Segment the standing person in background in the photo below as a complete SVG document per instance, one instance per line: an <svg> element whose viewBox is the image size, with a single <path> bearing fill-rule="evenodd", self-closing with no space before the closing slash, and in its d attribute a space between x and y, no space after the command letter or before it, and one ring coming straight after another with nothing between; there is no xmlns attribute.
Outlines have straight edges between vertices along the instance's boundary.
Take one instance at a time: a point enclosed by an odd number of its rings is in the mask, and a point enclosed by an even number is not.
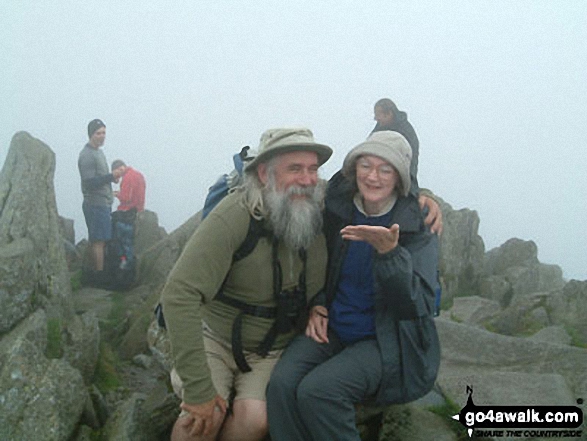
<svg viewBox="0 0 587 441"><path fill-rule="evenodd" d="M88 133L89 141L80 152L78 160L78 167L81 179L81 187L84 199L82 207L88 230L88 239L90 243L92 262L92 270L84 274L85 282L92 285L101 286L108 282L104 272L104 259L106 242L110 240L112 234L110 213L113 201L112 182L117 182L121 175L121 171L117 170L110 174L105 155L100 148L104 145L106 133L106 127L103 121L99 119L94 119L88 123Z"/></svg>
<svg viewBox="0 0 587 441"><path fill-rule="evenodd" d="M382 131L392 131L400 133L408 142L412 151L412 159L410 165L410 178L411 182L410 191L418 199L421 209L427 209L426 224L430 226L432 232L441 234L442 230L442 213L438 204L432 197L432 193L428 190L421 191L417 179L419 152L419 140L415 131L412 125L408 120L407 113L399 110L395 103L390 98L382 98L375 103L374 108L374 118L376 125L371 133Z"/></svg>
<svg viewBox="0 0 587 441"><path fill-rule="evenodd" d="M116 210L123 211L127 211L134 208L138 212L144 211L145 203L145 196L146 184L145 179L142 173L128 165L123 161L119 159L112 162L111 168L113 173L117 170L122 177L119 191L115 191L114 196L121 202Z"/></svg>
<svg viewBox="0 0 587 441"><path fill-rule="evenodd" d="M134 270L135 263L134 244L134 225L137 213L144 211L145 203L145 193L146 185L144 177L139 171L127 165L124 161L117 159L111 164L111 170L120 174L122 178L119 191L114 191L114 196L119 199L120 203L116 211L112 214L113 226L113 249L115 253L116 261L116 265L120 269L125 269ZM114 279L118 280L115 273ZM129 279L132 279L129 274Z"/></svg>
<svg viewBox="0 0 587 441"><path fill-rule="evenodd" d="M415 131L412 125L408 120L407 113L399 110L395 103L390 98L382 98L375 103L374 108L374 118L376 125L371 133L382 131L394 131L399 133L404 136L410 145L412 152L412 160L410 164L411 193L417 196L419 192L419 188L417 178L419 151L419 140Z"/></svg>

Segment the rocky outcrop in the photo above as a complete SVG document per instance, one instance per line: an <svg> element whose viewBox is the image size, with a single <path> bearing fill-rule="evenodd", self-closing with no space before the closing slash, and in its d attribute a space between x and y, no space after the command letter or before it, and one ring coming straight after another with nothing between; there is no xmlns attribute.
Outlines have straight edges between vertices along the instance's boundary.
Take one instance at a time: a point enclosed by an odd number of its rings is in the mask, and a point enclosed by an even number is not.
<svg viewBox="0 0 587 441"><path fill-rule="evenodd" d="M442 354L441 368L438 383L449 398L461 405L466 403L466 384L475 384L489 392L501 390L501 395L492 397L488 404L520 404L525 403L546 404L556 398L557 403L574 404L577 397L583 397L587 392L587 352L584 348L548 343L527 338L519 338L501 335L481 329L443 319L437 319L437 326L441 340ZM564 385L557 394L552 391L553 384ZM486 398L476 394L478 405ZM511 400L517 396L515 403ZM477 378L473 383L472 378Z"/></svg>
<svg viewBox="0 0 587 441"><path fill-rule="evenodd" d="M486 253L485 260L485 271L487 274L500 275L504 275L512 268L520 267L529 268L537 266L539 262L537 256L537 247L535 243L531 241L523 241L515 238L509 240L499 247L491 250Z"/></svg>
<svg viewBox="0 0 587 441"><path fill-rule="evenodd" d="M0 177L0 302L3 312L0 322L0 333L7 332L29 314L39 308L45 309L50 317L70 318L72 311L70 301L71 292L66 263L64 257L55 198L53 179L55 167L55 156L48 146L24 132L19 132L13 138Z"/></svg>
<svg viewBox="0 0 587 441"><path fill-rule="evenodd" d="M74 222L72 219L68 219L61 216L59 216L59 231L62 238L66 241L72 244L76 243L75 239L75 235Z"/></svg>
<svg viewBox="0 0 587 441"><path fill-rule="evenodd" d="M506 307L494 309L490 314L475 320L477 326L484 327L500 334L515 336L529 336L545 328L553 327L561 329L571 339L570 343L577 346L587 347L587 332L584 318L587 311L587 282L572 280L565 284L564 288L547 291L524 293L517 292ZM469 298L456 299L452 308L441 315L449 317L457 321L462 320L461 303L471 302Z"/></svg>
<svg viewBox="0 0 587 441"><path fill-rule="evenodd" d="M72 320L62 331L62 337L66 343L63 347L63 359L80 372L86 384L91 384L93 378L99 355L100 335L99 322L92 310L79 316Z"/></svg>
<svg viewBox="0 0 587 441"><path fill-rule="evenodd" d="M142 247L146 250L139 255L139 265L138 278L140 284L146 284L156 286L162 286L173 266L179 257L185 245L201 221L201 213L197 212L176 230L166 237L149 247Z"/></svg>
<svg viewBox="0 0 587 441"><path fill-rule="evenodd" d="M570 345L572 342L572 338L568 333L562 326L558 326L554 325L543 328L534 334L530 337L532 340L542 342L554 344Z"/></svg>
<svg viewBox="0 0 587 441"><path fill-rule="evenodd" d="M562 289L565 284L560 266L539 263L536 244L532 241L525 241L514 237L500 246L486 252L484 243L478 232L480 220L476 212L468 209L455 210L440 198L435 196L439 202L443 213L444 229L440 242L440 259L439 263L444 305L451 304L453 298L476 295L497 301L503 307L507 306L514 298L537 292L545 292Z"/></svg>
<svg viewBox="0 0 587 441"><path fill-rule="evenodd" d="M64 248L67 265L70 272L72 272L81 269L82 260L81 255L75 244L75 238L74 221L60 216L59 219L59 230Z"/></svg>
<svg viewBox="0 0 587 441"><path fill-rule="evenodd" d="M20 323L9 335L4 336L0 342L0 398L0 440L67 440L76 428L88 396L81 373L64 360L47 358L47 318L43 310L38 310Z"/></svg>
<svg viewBox="0 0 587 441"><path fill-rule="evenodd" d="M481 296L470 296L466 297L459 297L454 299L453 305L450 311L441 311L441 317L446 317L456 322L469 324L473 326L481 326L488 320L500 312L502 312L498 302L480 297Z"/></svg>
<svg viewBox="0 0 587 441"><path fill-rule="evenodd" d="M562 290L558 290L552 293L546 301L546 308L549 312L549 316L553 324L562 326L570 331L575 339L575 343L587 347L587 281L582 281L571 280L566 284Z"/></svg>
<svg viewBox="0 0 587 441"><path fill-rule="evenodd" d="M488 329L501 334L517 336L528 335L552 324L549 318L548 313L545 307L549 293L534 293L516 298L505 308L493 316L487 323Z"/></svg>
<svg viewBox="0 0 587 441"><path fill-rule="evenodd" d="M71 287L55 199L53 183L55 156L48 146L23 131L13 137L0 177L0 308L2 312L0 319L0 440L65 440L73 435L88 398L88 392L83 382L91 382L96 362L99 333L93 314L76 317L71 300ZM68 230L62 226L61 231Z"/></svg>
<svg viewBox="0 0 587 441"><path fill-rule="evenodd" d="M538 252L536 244L532 241L526 241L514 238L507 241L502 245L487 252L485 258L484 268L486 276L494 282L498 281L504 286L499 292L505 292L501 298L502 304L505 306L514 299L537 292L545 292L563 288L564 282L561 268L556 265L548 265L540 263L537 256Z"/></svg>
<svg viewBox="0 0 587 441"><path fill-rule="evenodd" d="M483 263L485 248L483 241L478 234L478 230L480 221L477 212L467 209L455 210L447 203L440 198L435 196L439 203L443 213L444 227L443 233L440 238L440 255L439 266L443 291L443 302L449 302L455 297L469 295L477 292L480 277L483 273Z"/></svg>
<svg viewBox="0 0 587 441"><path fill-rule="evenodd" d="M163 387L156 389L149 394L135 393L125 400L119 407L116 413L108 422L104 429L105 439L125 441L127 440L158 441L169 439L169 430L177 418L179 411L179 401Z"/></svg>
<svg viewBox="0 0 587 441"><path fill-rule="evenodd" d="M156 213L148 210L137 213L137 217L135 222L134 243L134 250L135 254L140 256L144 254L149 248L167 237L167 233L163 227L159 226L158 217Z"/></svg>
<svg viewBox="0 0 587 441"><path fill-rule="evenodd" d="M37 268L30 262L34 262L34 246L31 240L27 238L15 240L8 244L0 245L0 304L4 310L0 318L0 332L7 332L41 305L36 296L37 288L35 281L37 274Z"/></svg>

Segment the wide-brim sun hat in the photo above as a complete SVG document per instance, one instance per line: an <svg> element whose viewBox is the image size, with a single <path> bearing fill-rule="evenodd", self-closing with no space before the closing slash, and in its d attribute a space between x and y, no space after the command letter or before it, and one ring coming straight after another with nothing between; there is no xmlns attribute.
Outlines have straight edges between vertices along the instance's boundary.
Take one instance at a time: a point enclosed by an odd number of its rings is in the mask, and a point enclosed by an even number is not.
<svg viewBox="0 0 587 441"><path fill-rule="evenodd" d="M254 172L260 163L264 163L277 155L290 152L299 151L308 151L317 153L319 166L323 164L329 159L333 152L329 146L315 142L312 131L303 127L294 127L290 128L276 128L267 130L262 134L255 158L246 165L245 172Z"/></svg>
<svg viewBox="0 0 587 441"><path fill-rule="evenodd" d="M373 155L381 158L395 167L400 177L402 185L402 196L408 196L411 184L410 167L412 156L412 150L408 142L402 134L392 131L380 131L372 134L363 142L352 149L347 155L343 163L343 172L345 176L350 177L355 176L354 169L357 159L362 156L367 155Z"/></svg>

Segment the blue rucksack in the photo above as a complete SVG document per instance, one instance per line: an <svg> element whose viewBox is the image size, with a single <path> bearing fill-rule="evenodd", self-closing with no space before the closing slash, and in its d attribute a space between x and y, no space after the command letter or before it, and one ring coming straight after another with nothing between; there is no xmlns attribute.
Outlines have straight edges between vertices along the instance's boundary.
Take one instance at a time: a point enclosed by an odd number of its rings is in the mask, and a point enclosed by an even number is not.
<svg viewBox="0 0 587 441"><path fill-rule="evenodd" d="M233 155L233 161L236 168L228 174L223 174L209 189L202 212L202 218L203 220L221 200L228 194L231 189L236 187L242 183L243 179L243 172L245 164L253 159L254 155L250 151L250 146L244 146L239 153Z"/></svg>

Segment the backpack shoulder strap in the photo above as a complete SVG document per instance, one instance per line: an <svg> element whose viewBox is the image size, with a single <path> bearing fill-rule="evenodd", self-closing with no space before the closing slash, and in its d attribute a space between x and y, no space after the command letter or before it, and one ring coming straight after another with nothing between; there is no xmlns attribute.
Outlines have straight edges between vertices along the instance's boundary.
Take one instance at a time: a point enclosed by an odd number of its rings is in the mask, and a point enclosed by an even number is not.
<svg viewBox="0 0 587 441"><path fill-rule="evenodd" d="M269 234L263 227L263 221L250 216L250 220L248 230L244 240L237 250L234 252L232 262L234 263L239 261L243 259L249 255L255 248L260 238Z"/></svg>
<svg viewBox="0 0 587 441"><path fill-rule="evenodd" d="M258 242L261 237L271 235L263 227L263 221L250 216L250 221L247 233L243 242L235 252L232 259L233 264L247 257L255 248ZM156 306L154 313L155 313L158 323L161 328L166 329L165 320L163 314L163 309L160 301ZM230 304L230 300L225 300L228 298L222 294L222 287L219 292L216 294L215 299ZM271 316L275 316L274 312L267 313L263 312L260 316L268 315ZM231 305L242 310L242 304L237 305Z"/></svg>

